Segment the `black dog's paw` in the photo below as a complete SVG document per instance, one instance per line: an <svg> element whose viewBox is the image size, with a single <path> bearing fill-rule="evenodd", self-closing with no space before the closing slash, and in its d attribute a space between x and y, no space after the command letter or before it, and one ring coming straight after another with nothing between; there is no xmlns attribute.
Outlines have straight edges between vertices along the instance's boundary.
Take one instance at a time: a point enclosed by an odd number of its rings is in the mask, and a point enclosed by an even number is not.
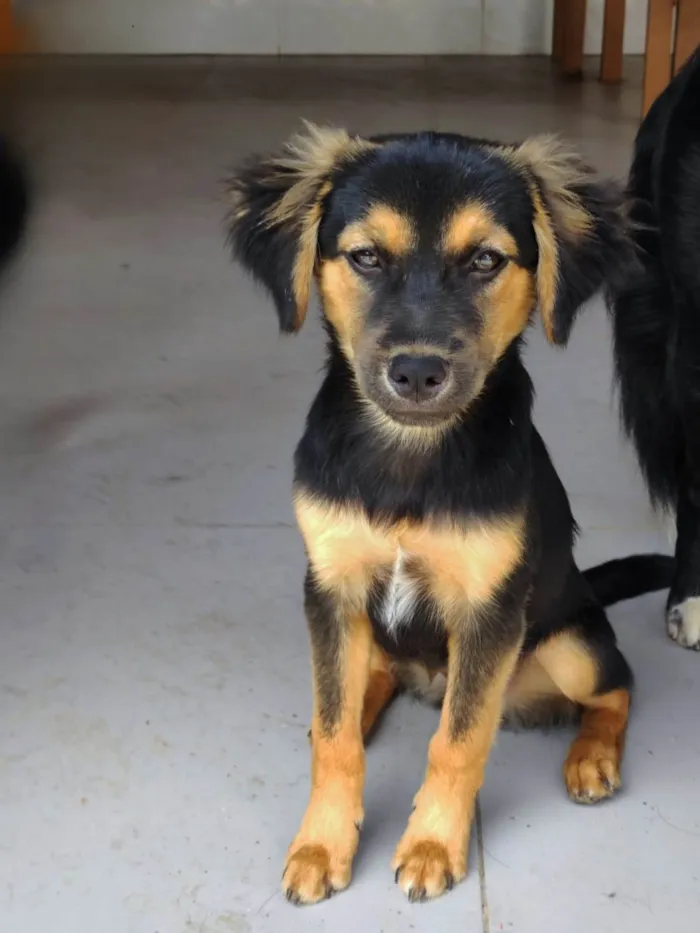
<svg viewBox="0 0 700 933"><path fill-rule="evenodd" d="M666 623L669 636L681 646L696 651L700 651L700 597L690 597L682 602L668 609L666 616Z"/></svg>

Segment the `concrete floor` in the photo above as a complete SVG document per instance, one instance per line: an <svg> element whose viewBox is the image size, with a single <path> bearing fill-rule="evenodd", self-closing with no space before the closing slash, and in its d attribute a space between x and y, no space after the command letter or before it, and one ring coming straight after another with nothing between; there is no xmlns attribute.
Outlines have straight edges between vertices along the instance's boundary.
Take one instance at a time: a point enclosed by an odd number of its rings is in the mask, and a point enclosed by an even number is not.
<svg viewBox="0 0 700 933"><path fill-rule="evenodd" d="M364 132L429 128L512 138L543 130L565 132L604 170L624 172L640 106L637 75L621 89L554 84L545 61L449 61L308 63L122 62L39 67L18 87L18 116L36 173L38 203L28 248L3 297L0 318L0 636L0 927L8 933L341 933L445 930L580 933L690 931L700 910L699 657L674 646L663 633L661 593L615 609L611 616L639 678L638 699L629 736L624 791L611 805L579 809L566 799L559 773L568 735L505 734L498 740L482 795L483 866L475 843L470 877L446 898L411 907L394 885L389 863L421 779L435 713L405 699L395 704L369 753L365 828L351 889L325 905L298 911L278 892L284 853L304 809L308 784L309 662L300 594L304 559L290 509L290 457L318 379L322 339L316 321L295 341L278 339L270 303L225 258L218 180L242 155L277 144L303 117L349 125ZM537 416L582 524L581 563L669 544L649 513L631 453L620 441L610 394L609 329L600 305L583 315L567 353L552 351L534 329L527 356L538 390Z"/></svg>

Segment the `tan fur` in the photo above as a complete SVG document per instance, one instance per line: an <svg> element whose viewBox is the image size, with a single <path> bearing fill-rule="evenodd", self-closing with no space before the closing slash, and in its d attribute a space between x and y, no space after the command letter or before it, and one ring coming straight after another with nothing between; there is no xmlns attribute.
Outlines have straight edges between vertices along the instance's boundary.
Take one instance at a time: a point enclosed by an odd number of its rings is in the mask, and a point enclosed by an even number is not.
<svg viewBox="0 0 700 933"><path fill-rule="evenodd" d="M431 590L445 613L449 625L455 609L461 610L465 597L471 604L483 604L488 602L503 582L521 561L523 552L524 518L519 516L503 517L487 522L475 521L465 528L434 525L428 522L416 527L409 527L399 536L400 545L407 555L414 555L425 564L430 580Z"/></svg>
<svg viewBox="0 0 700 933"><path fill-rule="evenodd" d="M437 446L459 418L458 412L436 424L414 425L405 425L398 422L377 405L369 399L364 398L366 410L373 428L385 440L387 444L398 449L400 455L401 450L411 453L426 453Z"/></svg>
<svg viewBox="0 0 700 933"><path fill-rule="evenodd" d="M400 683L415 695L431 704L439 706L443 703L447 685L447 666L432 666L420 661L404 661L398 664L398 675Z"/></svg>
<svg viewBox="0 0 700 933"><path fill-rule="evenodd" d="M295 498L297 520L305 542L309 559L319 584L340 594L343 601L358 608L363 605L372 579L378 569L392 567L399 547L413 563L420 565L428 580L432 592L444 612L448 625L457 606L463 606L465 599L474 604L484 604L522 559L524 524L523 516L496 519L490 522L475 522L463 528L426 521L417 525L406 521L390 525L371 523L362 510L330 505L299 492Z"/></svg>
<svg viewBox="0 0 700 933"><path fill-rule="evenodd" d="M362 219L347 226L339 235L338 246L341 251L348 252L364 248L378 247L395 256L403 256L416 246L416 233L411 219L388 205L377 202Z"/></svg>
<svg viewBox="0 0 700 933"><path fill-rule="evenodd" d="M620 768L624 751L624 741L629 714L630 702L629 691L622 689L596 696L599 673L595 662L585 645L570 633L563 633L550 639L535 650L536 658L563 694L583 707L583 712L579 734L573 743L564 765L564 779L571 798L580 803L595 803L614 794L621 786Z"/></svg>
<svg viewBox="0 0 700 933"><path fill-rule="evenodd" d="M415 808L394 856L393 866L396 871L399 885L410 898L413 891L424 889L428 897L438 896L454 881L461 879L466 874L469 833L476 796L483 781L484 770L502 715L505 690L516 664L519 649L515 649L504 659L484 694L474 725L459 740L451 739L450 714L453 686L459 679L453 670L448 676L448 688L441 714L440 725L430 744L426 779L415 799ZM450 665L458 663L459 651L455 644L450 644Z"/></svg>
<svg viewBox="0 0 700 933"><path fill-rule="evenodd" d="M574 701L583 703L594 694L598 680L597 666L586 645L570 632L565 632L549 639L537 646L535 657L563 694Z"/></svg>
<svg viewBox="0 0 700 933"><path fill-rule="evenodd" d="M510 728L548 728L565 724L571 724L580 718L580 705L567 699L534 656L530 655L519 663L507 688L504 711L504 726ZM440 706L444 700L447 684L447 666L430 666L420 661L407 661L397 664L398 679L401 685L422 700L432 705Z"/></svg>
<svg viewBox="0 0 700 933"><path fill-rule="evenodd" d="M547 195L550 210L554 213L556 223L562 234L573 239L590 233L592 220L580 197L573 189L590 178L590 172L578 153L566 148L558 138L549 134L530 138L512 150L512 157L515 163L530 170L541 183Z"/></svg>
<svg viewBox="0 0 700 933"><path fill-rule="evenodd" d="M559 252L552 223L538 190L534 185L530 188L534 211L533 226L539 252L537 280L538 304L546 336L550 343L554 343L554 315L557 299L559 272Z"/></svg>
<svg viewBox="0 0 700 933"><path fill-rule="evenodd" d="M349 360L355 359L361 340L367 336L364 332L364 316L371 294L361 277L350 267L344 255L321 263L318 274L319 289L325 314L337 333L344 353ZM339 235L338 248L343 252L378 247L396 256L404 255L414 246L415 233L408 218L386 205L376 204L363 219L347 226Z"/></svg>
<svg viewBox="0 0 700 933"><path fill-rule="evenodd" d="M375 642L372 646L369 677L364 700L361 724L362 734L365 739L371 733L381 714L396 693L398 686L398 679L396 665L391 659Z"/></svg>
<svg viewBox="0 0 700 933"><path fill-rule="evenodd" d="M398 663L373 641L371 650L368 681L364 698L361 722L361 731L364 739L370 737L379 718L396 694L401 682ZM309 728L308 737L312 742L312 730Z"/></svg>
<svg viewBox="0 0 700 933"><path fill-rule="evenodd" d="M537 659L530 654L518 666L508 686L505 703L507 709L515 709L554 695L562 695L560 690ZM427 699L434 699L441 702L444 697L446 681L441 679L439 683L443 688L440 692L434 684L436 679L446 677L447 671L446 667L430 667L422 662L412 661L399 664L399 673L402 683Z"/></svg>
<svg viewBox="0 0 700 933"><path fill-rule="evenodd" d="M491 247L510 257L517 256L517 246L511 234L503 227L497 223L488 208L477 200L460 206L448 221L443 232L442 248L448 255L462 255L475 246Z"/></svg>
<svg viewBox="0 0 700 933"><path fill-rule="evenodd" d="M295 300L296 312L293 330L298 331L304 323L310 300L317 255L318 231L322 217L322 202L331 186L327 185L320 188L318 199L305 213L301 221L297 252L292 275L292 287Z"/></svg>
<svg viewBox="0 0 700 933"><path fill-rule="evenodd" d="M345 257L341 256L337 259L327 260L320 265L318 281L325 316L333 326L338 336L344 353L349 360L354 360L359 343L363 336L364 314L370 299L370 294L364 282L350 267Z"/></svg>
<svg viewBox="0 0 700 933"><path fill-rule="evenodd" d="M529 655L517 668L511 681L508 686L506 697L506 708L518 708L554 695L561 694L560 690L536 657Z"/></svg>
<svg viewBox="0 0 700 933"><path fill-rule="evenodd" d="M573 188L591 177L591 172L577 153L567 149L556 137L546 135L531 138L516 147L503 147L499 151L507 161L526 173L534 209L534 227L539 253L539 260L537 277L539 304L546 335L550 342L554 342L554 313L558 285L559 265L557 235L573 241L591 233L593 221L582 200ZM544 192L545 204L540 189Z"/></svg>
<svg viewBox="0 0 700 933"><path fill-rule="evenodd" d="M624 744L629 714L630 698L627 690L617 690L600 697L590 697L583 712L580 731L571 748L564 765L564 779L570 796L576 803L595 803L610 796L621 787L620 769L624 750Z"/></svg>
<svg viewBox="0 0 700 933"><path fill-rule="evenodd" d="M484 291L479 303L484 321L483 339L488 347L491 364L495 363L515 338L524 331L528 323L535 301L535 292L532 274L527 270L510 262Z"/></svg>
<svg viewBox="0 0 700 933"><path fill-rule="evenodd" d="M566 698L534 655L529 655L520 661L506 692L503 726L507 728L544 729L573 724L579 720L581 708L578 704Z"/></svg>
<svg viewBox="0 0 700 933"><path fill-rule="evenodd" d="M278 225L297 222L299 215L317 199L319 189L329 174L340 165L376 148L376 144L357 136L352 137L343 129L321 127L305 122L306 132L292 137L285 146L283 154L270 162L270 178L292 172L295 180L283 197L276 203L266 219L269 224Z"/></svg>
<svg viewBox="0 0 700 933"><path fill-rule="evenodd" d="M312 728L312 742L311 797L300 828L289 849L282 884L286 896L298 903L313 903L327 897L331 890L343 890L350 882L352 861L358 845L358 833L363 817L362 795L365 765L361 728L361 721L369 674L372 645L371 626L365 614L359 613L349 619L342 655L342 708L339 724L330 736L325 733L319 715L319 701L315 683Z"/></svg>
<svg viewBox="0 0 700 933"><path fill-rule="evenodd" d="M295 497L296 517L316 579L322 587L337 592L344 604L360 609L364 604L373 573L377 567L390 565L395 558L396 544L386 529L370 524L362 511L346 507L332 506L298 491Z"/></svg>
<svg viewBox="0 0 700 933"><path fill-rule="evenodd" d="M511 261L484 291L480 303L484 324L484 336L489 366L496 362L513 339L526 328L535 303L536 297L531 273ZM485 206L476 202L460 207L447 224L443 239L443 249L449 254L461 255L474 246L495 249L510 259L518 258L517 244L508 230L498 224ZM554 305L556 278L556 248L551 226L545 213L535 209L535 230L541 257L542 295L540 301L546 328L549 335ZM533 197L541 209L542 203L536 188L532 185ZM554 267L550 261L554 257Z"/></svg>
<svg viewBox="0 0 700 933"><path fill-rule="evenodd" d="M526 328L535 298L531 274L511 261L483 292L480 301L480 308L484 322L484 340L486 345L489 367L496 362L513 339ZM497 223L488 209L478 202L472 202L457 209L446 225L443 235L442 248L448 255L457 256L465 254L473 247L493 248L511 260L518 256L517 244L509 231Z"/></svg>
<svg viewBox="0 0 700 933"><path fill-rule="evenodd" d="M410 453L426 453L437 446L442 440L446 433L452 428L459 417L458 413L436 424L416 425L404 425L395 420L369 399L363 399L370 422L379 435L384 438L387 444Z"/></svg>

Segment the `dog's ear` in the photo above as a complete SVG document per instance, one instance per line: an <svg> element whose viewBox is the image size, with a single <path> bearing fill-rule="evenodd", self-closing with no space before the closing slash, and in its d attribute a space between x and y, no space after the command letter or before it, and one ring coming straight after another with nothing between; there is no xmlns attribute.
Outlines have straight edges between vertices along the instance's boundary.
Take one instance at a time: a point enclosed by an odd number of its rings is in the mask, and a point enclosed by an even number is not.
<svg viewBox="0 0 700 933"><path fill-rule="evenodd" d="M233 203L230 218L230 237L235 258L269 291L275 303L281 330L288 333L296 333L304 322L312 288L318 248L318 231L322 219L325 199L332 189L334 174L343 166L374 148L375 144L337 129L321 128L306 123L304 133L295 136L287 142L280 154L251 161L229 179L228 190Z"/></svg>
<svg viewBox="0 0 700 933"><path fill-rule="evenodd" d="M538 303L548 341L563 346L568 340L577 312L584 303L602 288L607 290L634 259L634 248L629 235L622 188L613 182L598 179L593 171L577 154L566 149L554 137L535 137L514 148L513 157L529 178L534 212L533 223L539 252L537 274Z"/></svg>

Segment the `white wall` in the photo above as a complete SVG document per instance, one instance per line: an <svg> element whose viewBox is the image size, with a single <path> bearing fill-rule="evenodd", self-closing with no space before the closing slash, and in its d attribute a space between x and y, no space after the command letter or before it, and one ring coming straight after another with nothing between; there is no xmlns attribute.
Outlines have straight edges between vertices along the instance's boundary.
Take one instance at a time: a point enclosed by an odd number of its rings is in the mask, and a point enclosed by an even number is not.
<svg viewBox="0 0 700 933"><path fill-rule="evenodd" d="M533 54L549 52L551 40L552 0L19 0L22 7L31 13L39 30L44 51L79 53L290 54ZM625 51L637 54L643 50L647 0L627 0ZM588 0L586 51L600 53L604 0Z"/></svg>

